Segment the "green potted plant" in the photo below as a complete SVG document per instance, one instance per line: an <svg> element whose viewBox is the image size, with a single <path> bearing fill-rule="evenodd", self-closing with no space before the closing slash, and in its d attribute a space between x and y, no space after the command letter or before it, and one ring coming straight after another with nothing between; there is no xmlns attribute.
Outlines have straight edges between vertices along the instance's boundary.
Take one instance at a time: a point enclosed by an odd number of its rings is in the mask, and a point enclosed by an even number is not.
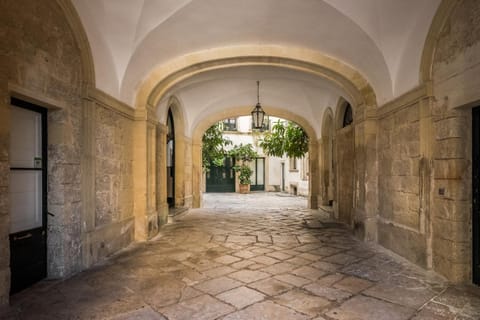
<svg viewBox="0 0 480 320"><path fill-rule="evenodd" d="M239 188L239 193L246 193L250 192L251 176L253 172L249 165L249 162L259 156L253 148L252 144L247 144L245 145L241 144L239 145L235 145L232 150L229 151L229 155L235 157L235 160L241 163L233 168L238 174Z"/></svg>
<svg viewBox="0 0 480 320"><path fill-rule="evenodd" d="M234 167L234 170L239 173L238 177L239 181L239 192L242 193L250 193L251 175L253 174L253 170L247 165L246 164L242 164L242 165Z"/></svg>

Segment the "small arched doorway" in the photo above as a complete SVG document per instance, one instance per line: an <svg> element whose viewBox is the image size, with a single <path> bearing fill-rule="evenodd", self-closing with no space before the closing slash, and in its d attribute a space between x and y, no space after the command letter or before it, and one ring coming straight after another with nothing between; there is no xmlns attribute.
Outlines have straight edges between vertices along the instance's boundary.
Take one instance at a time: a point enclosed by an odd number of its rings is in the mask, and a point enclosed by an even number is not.
<svg viewBox="0 0 480 320"><path fill-rule="evenodd" d="M337 191L336 196L337 200L336 213L338 219L346 224L351 225L353 220L352 218L354 191L354 160L355 156L354 137L353 112L351 105L345 101L339 104L337 110L336 125L337 129L335 142L336 156L336 161Z"/></svg>
<svg viewBox="0 0 480 320"><path fill-rule="evenodd" d="M167 165L167 202L169 207L175 207L175 131L173 115L171 109L169 109L167 119L167 136L166 143Z"/></svg>

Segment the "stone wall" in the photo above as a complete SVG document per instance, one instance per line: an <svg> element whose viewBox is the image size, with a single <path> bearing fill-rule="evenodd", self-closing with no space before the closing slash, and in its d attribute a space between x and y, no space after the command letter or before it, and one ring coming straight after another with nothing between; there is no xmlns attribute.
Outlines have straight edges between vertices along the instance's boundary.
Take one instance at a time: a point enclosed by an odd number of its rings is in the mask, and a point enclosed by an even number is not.
<svg viewBox="0 0 480 320"><path fill-rule="evenodd" d="M69 1L4 0L0 4L0 20L2 24L0 35L0 305L8 304L10 283L9 258L9 205L8 201L9 167L8 158L10 125L9 102L10 96L15 96L48 108L48 209L54 216L48 216L48 278L62 278L76 273L114 251L124 247L133 240L133 217L132 132L133 112L130 108L96 93L95 89L88 90L92 84L86 73L84 54L85 44L78 43L78 30L74 33L71 27L73 17L68 15ZM89 149L89 145L98 147Z"/></svg>
<svg viewBox="0 0 480 320"><path fill-rule="evenodd" d="M379 214L378 229L378 242L382 245L424 267L427 267L427 258L426 237L421 227L420 200L420 122L419 101L389 113L379 119L378 158L378 168L379 172L378 183Z"/></svg>
<svg viewBox="0 0 480 320"><path fill-rule="evenodd" d="M436 102L433 109L434 133L434 147L433 226L433 268L454 281L471 281L471 245L472 241L471 228L471 206L472 202L471 185L471 107L480 105L480 15L480 2L473 0L465 0L460 2L449 14L436 40L432 71L432 77Z"/></svg>
<svg viewBox="0 0 480 320"><path fill-rule="evenodd" d="M96 103L94 118L94 146L95 158L94 162L95 174L95 212L94 227L90 230L89 257L90 264L94 263L108 255L124 247L133 241L134 232L133 211L133 184L132 163L133 159L132 124L132 119L120 114L112 108Z"/></svg>
<svg viewBox="0 0 480 320"><path fill-rule="evenodd" d="M2 101L2 118L9 119L8 102L10 91L21 97L28 96L34 101L43 101L60 108L50 110L48 118L49 127L48 156L49 187L48 208L56 216L49 219L48 230L48 272L51 277L62 277L81 270L80 257L81 208L80 193L80 173L82 102L80 97L82 85L81 55L72 32L59 5L55 2L21 1L8 0L1 3L0 16L2 23L2 31L0 35L0 56L6 69L7 83L2 81L1 91ZM1 221L1 247L8 246L9 218L7 213ZM8 296L9 282L1 282L0 287L0 301L5 302ZM5 265L9 260L8 250L1 250L1 275L5 274ZM8 162L3 162L1 176L8 180ZM9 124L7 119L2 125L2 131L8 136ZM2 160L8 159L8 146L3 145ZM2 197L8 197L8 192L2 192Z"/></svg>

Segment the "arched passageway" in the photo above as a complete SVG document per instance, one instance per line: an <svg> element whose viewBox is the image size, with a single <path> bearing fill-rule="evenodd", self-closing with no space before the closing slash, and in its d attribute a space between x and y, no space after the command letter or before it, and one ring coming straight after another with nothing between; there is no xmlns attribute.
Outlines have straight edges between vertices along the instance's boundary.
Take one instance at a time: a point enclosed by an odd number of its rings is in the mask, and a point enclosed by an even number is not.
<svg viewBox="0 0 480 320"><path fill-rule="evenodd" d="M106 1L56 0L47 2L3 0L0 5L1 30L0 75L0 283L0 307L8 304L12 266L9 240L14 237L15 203L27 203L26 197L11 202L15 172L10 101L20 99L47 109L48 142L46 159L48 179L45 216L47 223L47 277L66 278L90 267L135 242L146 241L156 237L168 219L169 203L184 210L201 206L201 134L212 121L233 115L249 114L255 102L255 80L266 84L261 98L267 112L299 123L311 137L309 160L309 208L332 203L334 215L347 224L359 239L375 242L422 267L439 273L456 283L478 282L479 236L477 177L476 121L480 101L479 52L478 0L373 1L358 7L355 1L285 1L280 5L273 0L242 2L226 0L212 0L216 6L206 6L204 1ZM340 300L337 313L372 299L375 307L387 301L403 304L391 296L380 296L383 283L376 283L357 300ZM321 262L349 264L351 255L368 265L368 258L338 244L328 243L346 255ZM174 123L174 162L167 154L169 120ZM326 234L312 232L318 241L335 238L339 230L329 230ZM173 161L175 182L169 190L167 168ZM198 275L199 269L187 265L178 272ZM202 291L200 299L215 300L217 295ZM227 240L220 245L233 256L234 252ZM26 169L41 160L31 154ZM201 246L208 248L214 235L224 235L214 232ZM179 261L174 259L161 267L167 270ZM458 296L456 289L446 289L447 296ZM327 291L343 290L337 282ZM424 313L438 315L434 305ZM194 229L192 221L178 228ZM303 228L294 223L296 231L286 230L291 235ZM24 231L20 241L34 236ZM285 217L274 214L279 226ZM186 283L192 296L197 288ZM348 265L339 270L350 276ZM478 313L459 316L479 318ZM343 238L348 245L359 243ZM405 308L419 309L405 302ZM71 300L65 307L77 304ZM479 304L472 299L470 306Z"/></svg>

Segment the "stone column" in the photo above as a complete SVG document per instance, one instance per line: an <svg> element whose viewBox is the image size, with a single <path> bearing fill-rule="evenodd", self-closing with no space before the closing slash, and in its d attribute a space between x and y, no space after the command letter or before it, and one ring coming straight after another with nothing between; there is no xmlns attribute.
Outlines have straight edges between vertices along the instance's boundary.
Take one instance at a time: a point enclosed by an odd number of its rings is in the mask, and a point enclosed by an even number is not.
<svg viewBox="0 0 480 320"><path fill-rule="evenodd" d="M134 142L133 172L134 176L134 189L135 239L138 241L144 241L154 236L158 229L158 220L156 208L156 188L155 184L156 170L156 158L155 154L156 140L156 133L155 128L157 121L152 109L140 109L135 111L135 119L133 128Z"/></svg>
<svg viewBox="0 0 480 320"><path fill-rule="evenodd" d="M156 205L158 216L158 222L159 226L160 226L166 223L168 219L167 187L167 179L166 172L167 160L166 155L167 133L167 128L164 124L157 124L156 165Z"/></svg>
<svg viewBox="0 0 480 320"><path fill-rule="evenodd" d="M184 181L183 180L184 192L184 207L191 208L193 203L192 186L193 171L192 150L193 146L192 139L188 138L185 138L185 142L184 149L185 150L184 157L184 173L183 177Z"/></svg>
<svg viewBox="0 0 480 320"><path fill-rule="evenodd" d="M318 204L321 199L320 190L320 174L319 163L320 165L318 144L316 141L309 141L309 168L310 166L309 175L309 188L310 192L309 196L308 205L310 209L318 209Z"/></svg>
<svg viewBox="0 0 480 320"><path fill-rule="evenodd" d="M434 143L433 138L433 124L431 108L432 102L432 98L428 98L420 100L419 105L420 121L419 125L420 135L420 153L419 176L419 212L420 216L419 223L419 232L425 235L426 243L426 268L432 268L432 229L431 206L431 202L433 198L432 194L433 176L432 168L433 162L433 147Z"/></svg>
<svg viewBox="0 0 480 320"><path fill-rule="evenodd" d="M377 224L378 182L377 147L377 130L376 107L362 105L357 108L355 123L355 170L354 187L353 220L354 233L361 239L367 241L376 241L377 237Z"/></svg>
<svg viewBox="0 0 480 320"><path fill-rule="evenodd" d="M376 118L376 107L368 107L364 126L365 144L365 200L364 207L365 217L364 224L365 230L363 239L366 241L377 241L377 219L378 197L378 172L377 149L377 138L378 122Z"/></svg>
<svg viewBox="0 0 480 320"><path fill-rule="evenodd" d="M175 190L174 192L175 200L174 198L175 207L184 207L185 187L184 175L185 165L185 138L183 133L177 133L176 131L175 136L175 181L174 186Z"/></svg>
<svg viewBox="0 0 480 320"><path fill-rule="evenodd" d="M95 149L95 111L96 105L93 101L85 99L83 109L83 125L82 129L83 148L81 166L82 174L81 178L82 188L82 263L84 268L89 268L92 264L92 258L90 252L90 244L89 233L95 230L95 214L96 210L95 199L95 195L96 191L95 186Z"/></svg>
<svg viewBox="0 0 480 320"><path fill-rule="evenodd" d="M192 208L200 208L202 204L201 199L202 201L202 179L203 175L202 162L202 148L201 141L194 141L192 144Z"/></svg>

